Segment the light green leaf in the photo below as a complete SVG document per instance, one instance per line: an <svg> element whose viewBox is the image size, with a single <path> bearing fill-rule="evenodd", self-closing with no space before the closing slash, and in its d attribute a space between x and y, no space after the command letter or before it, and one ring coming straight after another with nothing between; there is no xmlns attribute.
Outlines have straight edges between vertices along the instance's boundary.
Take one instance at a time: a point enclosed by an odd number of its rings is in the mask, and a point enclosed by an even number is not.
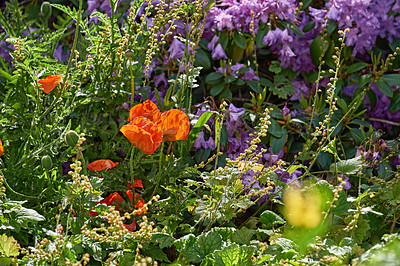
<svg viewBox="0 0 400 266"><path fill-rule="evenodd" d="M19 254L17 242L13 237L13 236L8 237L6 234L4 234L0 236L0 252L3 256L7 257L11 257L18 256Z"/></svg>
<svg viewBox="0 0 400 266"><path fill-rule="evenodd" d="M207 255L212 253L216 250L221 248L222 246L222 237L218 233L210 231L209 233L203 234L198 237L197 237L196 241L193 246L189 247L185 255L191 262L198 263L202 261Z"/></svg>
<svg viewBox="0 0 400 266"><path fill-rule="evenodd" d="M357 173L362 165L363 162L361 156L359 156L351 159L339 161L337 164L333 163L330 167L330 172L335 173L336 171L339 173L348 175L355 174Z"/></svg>
<svg viewBox="0 0 400 266"><path fill-rule="evenodd" d="M220 251L216 251L214 254L215 262L214 266L242 266L253 265L251 258L255 252L255 248L251 246L240 246L240 248L237 244L233 244Z"/></svg>

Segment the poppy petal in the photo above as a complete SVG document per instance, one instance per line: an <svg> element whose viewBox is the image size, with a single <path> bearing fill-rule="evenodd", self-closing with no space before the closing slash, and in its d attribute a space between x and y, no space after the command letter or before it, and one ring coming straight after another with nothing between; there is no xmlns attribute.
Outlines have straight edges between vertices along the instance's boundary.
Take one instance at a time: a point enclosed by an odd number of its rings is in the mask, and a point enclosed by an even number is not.
<svg viewBox="0 0 400 266"><path fill-rule="evenodd" d="M115 205L116 202L119 202L119 205L121 205L124 199L118 194L120 193L115 192L111 194L106 198L100 201L100 204L106 204L108 206L115 206L115 210L119 210L120 208L120 207Z"/></svg>
<svg viewBox="0 0 400 266"><path fill-rule="evenodd" d="M41 84L40 86L46 94L50 93L61 81L61 75L50 75L52 76L48 76L44 79L41 79L37 82Z"/></svg>
<svg viewBox="0 0 400 266"><path fill-rule="evenodd" d="M134 179L134 187L137 188L143 188L143 185L142 180L138 179ZM128 189L132 189L132 183L130 182L128 182L127 187Z"/></svg>
<svg viewBox="0 0 400 266"><path fill-rule="evenodd" d="M166 112L162 113L162 126L164 138L167 141L186 140L188 136L190 128L190 124L189 119L185 113L177 109L173 109Z"/></svg>
<svg viewBox="0 0 400 266"><path fill-rule="evenodd" d="M144 117L137 117L130 123L128 125L124 125L120 130L128 139L131 143L133 145L141 150L146 154L152 154L160 145L162 141L162 136L163 136L161 128L157 126L150 120Z"/></svg>
<svg viewBox="0 0 400 266"><path fill-rule="evenodd" d="M3 148L2 143L0 139L0 157L4 152L4 146Z"/></svg>
<svg viewBox="0 0 400 266"><path fill-rule="evenodd" d="M136 118L141 116L147 118L153 122L155 122L159 120L161 115L160 111L158 109L157 105L152 102L153 101L147 100L146 101L131 108L130 111L128 121L132 121Z"/></svg>
<svg viewBox="0 0 400 266"><path fill-rule="evenodd" d="M136 229L136 223L133 221L131 224L127 225L128 224L123 224L123 225L127 230L131 231L135 231Z"/></svg>
<svg viewBox="0 0 400 266"><path fill-rule="evenodd" d="M146 213L146 209L143 208L145 204L145 202L143 198L137 199L141 196L137 193L135 193L135 201L137 201L134 208L137 209L141 210L135 214L138 214L136 215L144 214ZM133 194L132 190L127 190L126 193L131 202L133 201Z"/></svg>
<svg viewBox="0 0 400 266"><path fill-rule="evenodd" d="M102 160L97 160L88 164L87 169L93 171L101 171L105 169L106 169L106 171L115 167L120 163L117 162L115 163L110 160L106 159L100 159Z"/></svg>

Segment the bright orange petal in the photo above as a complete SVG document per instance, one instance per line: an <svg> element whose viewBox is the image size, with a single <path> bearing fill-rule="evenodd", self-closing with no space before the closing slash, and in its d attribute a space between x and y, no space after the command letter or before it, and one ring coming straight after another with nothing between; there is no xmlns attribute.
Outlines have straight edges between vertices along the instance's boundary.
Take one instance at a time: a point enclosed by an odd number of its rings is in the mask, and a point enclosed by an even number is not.
<svg viewBox="0 0 400 266"><path fill-rule="evenodd" d="M156 126L153 122L148 119L144 117L136 117L132 122L127 125L123 126L120 130L128 139L133 145L141 150L146 154L152 154L160 145L162 141L162 131L160 127Z"/></svg>
<svg viewBox="0 0 400 266"><path fill-rule="evenodd" d="M0 139L0 157L4 152L4 146L3 148L2 143Z"/></svg>
<svg viewBox="0 0 400 266"><path fill-rule="evenodd" d="M141 116L147 118L153 122L155 122L159 120L161 115L159 110L157 106L151 101L150 100L146 100L146 101L131 108L128 120L132 121L136 118Z"/></svg>
<svg viewBox="0 0 400 266"><path fill-rule="evenodd" d="M146 213L146 209L143 208L145 203L144 199L143 198L142 199L138 193L135 193L135 201L137 201L137 203L135 205L135 209L139 209L141 211L137 212L137 215L144 214ZM131 202L133 201L133 194L132 190L127 190L126 193ZM138 201L139 196L140 198Z"/></svg>
<svg viewBox="0 0 400 266"><path fill-rule="evenodd" d="M121 205L124 199L118 194L120 193L115 192L111 194L106 198L100 201L100 204L106 204L108 206L115 206L115 209L118 210L120 209L120 207L115 205L116 201L117 202L121 203L118 205Z"/></svg>
<svg viewBox="0 0 400 266"><path fill-rule="evenodd" d="M190 124L189 119L185 113L177 109L173 109L166 112L162 113L162 125L164 140L169 141L183 140L187 139L189 132L190 128Z"/></svg>
<svg viewBox="0 0 400 266"><path fill-rule="evenodd" d="M37 82L41 84L40 86L46 94L50 93L61 81L61 75L51 75L53 76L48 76L44 79L41 79Z"/></svg>
<svg viewBox="0 0 400 266"><path fill-rule="evenodd" d="M115 163L110 160L106 159L100 159L102 160L97 160L93 162L88 164L87 169L88 167L88 170L102 171L102 170L106 169L106 171L115 167L120 163L117 162Z"/></svg>

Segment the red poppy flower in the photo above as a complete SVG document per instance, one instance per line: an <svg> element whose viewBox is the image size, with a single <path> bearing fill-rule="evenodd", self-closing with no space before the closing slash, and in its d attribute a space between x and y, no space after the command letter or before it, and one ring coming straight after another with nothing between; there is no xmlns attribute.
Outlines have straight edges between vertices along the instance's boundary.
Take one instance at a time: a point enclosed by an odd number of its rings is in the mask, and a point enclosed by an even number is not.
<svg viewBox="0 0 400 266"><path fill-rule="evenodd" d="M52 76L48 76L44 79L41 79L37 82L41 84L40 86L46 94L50 93L61 81L61 75L50 75Z"/></svg>
<svg viewBox="0 0 400 266"><path fill-rule="evenodd" d="M123 224L123 225L127 230L131 231L135 231L136 229L136 223L133 221L131 224L127 225L128 224Z"/></svg>
<svg viewBox="0 0 400 266"><path fill-rule="evenodd" d="M118 192L115 192L111 194L106 198L104 199L99 202L101 204L106 204L108 206L115 206L115 210L120 210L120 207L122 203L124 200L120 195ZM119 205L118 203L116 202L119 202ZM117 203L117 206L116 204Z"/></svg>
<svg viewBox="0 0 400 266"><path fill-rule="evenodd" d="M106 159L100 159L102 160L97 160L88 164L87 168L89 169L87 170L101 171L105 169L106 169L106 171L115 167L120 163L117 162L115 163L110 160Z"/></svg>
<svg viewBox="0 0 400 266"><path fill-rule="evenodd" d="M143 188L142 180L136 179L134 179L134 187L137 188ZM130 182L128 182L127 187L128 189L132 189L132 183Z"/></svg>
<svg viewBox="0 0 400 266"><path fill-rule="evenodd" d="M188 136L190 128L189 120L186 114L180 110L174 109L161 113L153 102L147 99L144 103L137 105L130 109L129 119L130 123L122 127L120 130L134 146L142 150L146 154L152 154L158 147L161 143L162 139L168 141L185 140Z"/></svg>
<svg viewBox="0 0 400 266"><path fill-rule="evenodd" d="M0 157L4 152L4 146L3 148L2 143L0 139Z"/></svg>
<svg viewBox="0 0 400 266"><path fill-rule="evenodd" d="M136 117L132 122L127 125L124 125L120 130L128 139L133 145L141 150L146 154L152 154L160 145L162 141L163 134L162 133L162 129L156 125L150 120L144 117Z"/></svg>

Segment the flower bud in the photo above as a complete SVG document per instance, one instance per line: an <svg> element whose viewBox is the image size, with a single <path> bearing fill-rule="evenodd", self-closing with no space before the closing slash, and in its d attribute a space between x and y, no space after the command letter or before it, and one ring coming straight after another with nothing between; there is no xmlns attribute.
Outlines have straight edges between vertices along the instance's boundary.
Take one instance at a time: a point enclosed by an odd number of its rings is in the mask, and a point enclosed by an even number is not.
<svg viewBox="0 0 400 266"><path fill-rule="evenodd" d="M41 164L43 168L47 170L51 169L53 165L51 157L47 155L46 155L41 158Z"/></svg>
<svg viewBox="0 0 400 266"><path fill-rule="evenodd" d="M66 133L65 137L66 143L71 147L75 147L79 140L79 135L77 134L78 133L72 130L70 130Z"/></svg>

